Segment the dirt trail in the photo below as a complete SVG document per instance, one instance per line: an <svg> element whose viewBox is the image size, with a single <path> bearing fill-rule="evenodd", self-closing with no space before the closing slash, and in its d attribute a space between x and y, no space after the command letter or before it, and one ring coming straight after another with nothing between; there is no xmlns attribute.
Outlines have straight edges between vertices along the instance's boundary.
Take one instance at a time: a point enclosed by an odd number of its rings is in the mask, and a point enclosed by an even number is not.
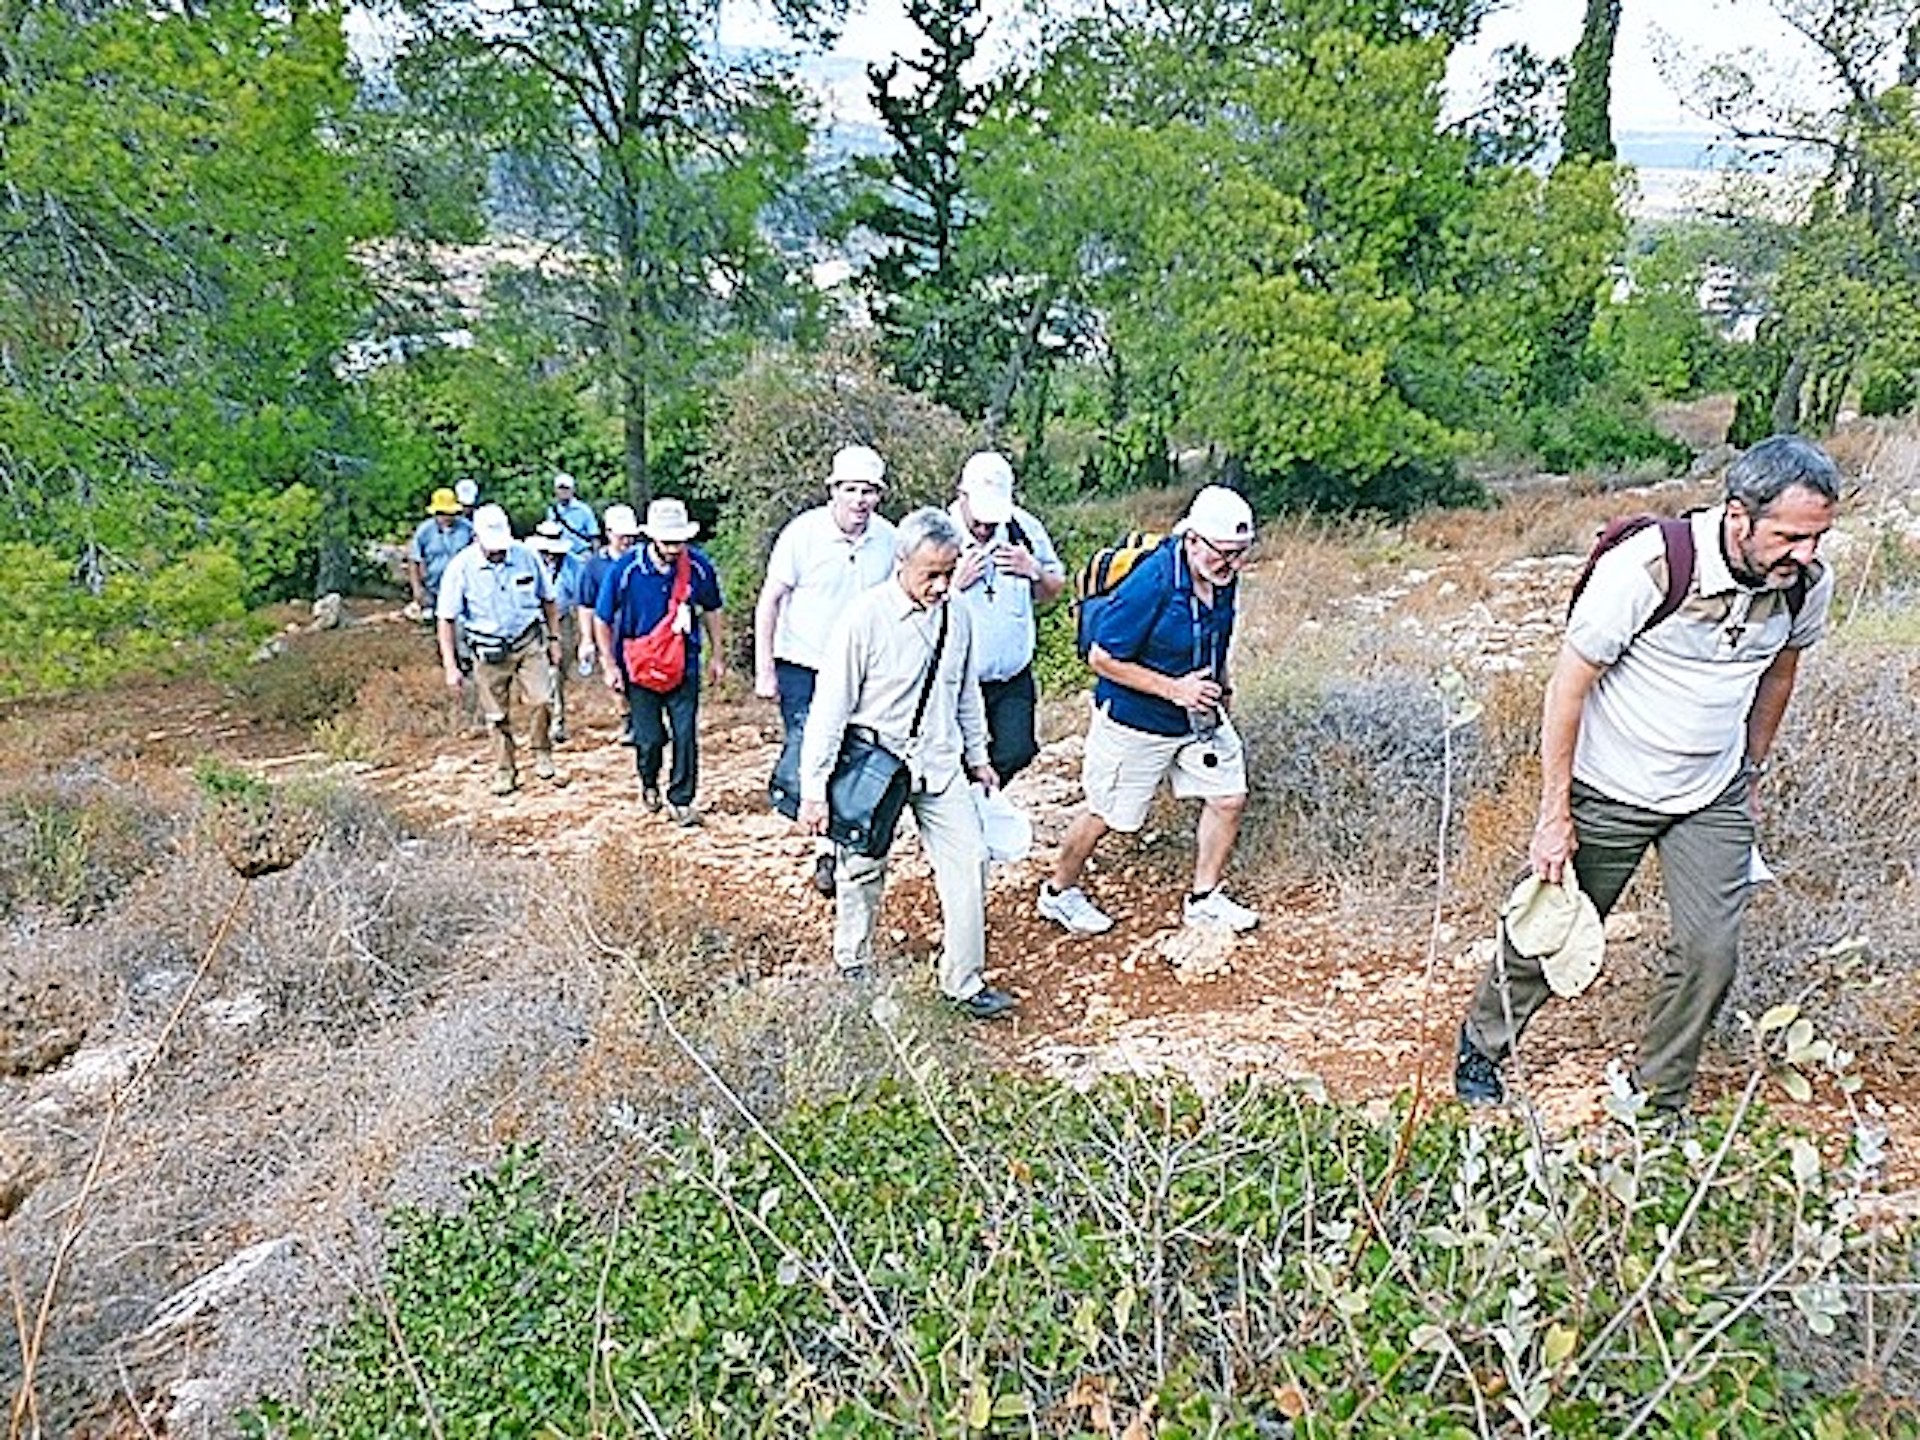
<svg viewBox="0 0 1920 1440"><path fill-rule="evenodd" d="M1118 923L1102 938L1071 937L1035 914L1032 901L1059 836L1078 810L1081 701L1052 705L1042 757L1008 792L1035 821L1035 856L992 871L989 905L991 978L1020 997L1018 1017L978 1033L1004 1063L1076 1083L1104 1074L1177 1074L1206 1091L1248 1075L1318 1080L1334 1098L1382 1105L1412 1086L1424 1058L1428 1091L1450 1096L1453 1039L1461 1011L1487 956L1485 896L1436 923L1429 908L1383 906L1310 889L1274 895L1236 884L1234 893L1264 912L1260 929L1242 938L1188 931L1179 922L1180 887L1189 861L1191 816L1164 806L1155 815L1167 828L1103 844L1087 885ZM620 745L612 701L596 682L576 686L574 733L559 753L570 784L559 790L534 779L508 800L490 795L491 759L484 734L463 734L369 778L410 813L528 855L615 865L624 852L668 853L674 897L779 956L790 973L834 983L828 951L832 907L807 884L812 843L767 809L764 786L777 752L777 716L731 682L703 706L699 827L683 828L640 807L631 750ZM1649 986L1653 916L1616 915L1607 969L1582 1003L1550 1006L1527 1032L1527 1084L1547 1128L1555 1134L1602 1122L1608 1063L1631 1061L1635 1025ZM1564 563L1523 559L1500 575L1491 600L1447 602L1459 586L1444 571L1410 571L1399 584L1351 602L1360 613L1388 618L1408 595L1425 594L1428 606L1396 623L1421 627L1468 669L1509 670L1558 634L1552 596L1564 593ZM936 899L909 823L897 845L880 940L883 967L908 983L928 985L940 931ZM1882 1093L1893 1175L1920 1175L1920 1110L1904 1092ZM1700 1086L1703 1107L1737 1091L1746 1077L1733 1055L1710 1050ZM1774 1095L1775 1114L1842 1138L1845 1114L1822 1098L1805 1107Z"/></svg>

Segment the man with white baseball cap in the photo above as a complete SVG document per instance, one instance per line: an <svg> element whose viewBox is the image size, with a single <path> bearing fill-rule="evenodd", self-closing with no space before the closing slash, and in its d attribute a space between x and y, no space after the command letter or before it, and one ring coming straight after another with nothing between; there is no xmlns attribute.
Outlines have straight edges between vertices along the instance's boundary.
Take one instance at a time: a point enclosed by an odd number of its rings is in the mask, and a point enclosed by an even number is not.
<svg viewBox="0 0 1920 1440"><path fill-rule="evenodd" d="M784 734L794 737L804 730L818 671L835 625L859 594L890 579L894 569L895 527L876 512L885 490L886 464L876 450L856 443L835 452L828 477L828 502L801 513L782 530L772 549L755 611L755 692L762 698L778 700ZM835 851L828 845L817 854L812 879L816 891L830 898L835 894Z"/></svg>
<svg viewBox="0 0 1920 1440"><path fill-rule="evenodd" d="M1080 889L1079 881L1096 845L1110 829L1134 833L1142 827L1161 779L1168 779L1175 798L1201 800L1192 888L1182 905L1185 922L1246 933L1261 917L1219 889L1247 800L1246 756L1228 713L1227 655L1234 627L1238 578L1255 540L1254 514L1244 497L1222 486L1206 486L1167 539L1134 566L1094 617L1090 665L1098 678L1081 771L1088 809L1072 823L1063 839L1052 877L1039 892L1038 911L1075 934L1102 934L1114 923Z"/></svg>
<svg viewBox="0 0 1920 1440"><path fill-rule="evenodd" d="M530 740L536 775L557 786L568 783L553 764L551 735L553 680L551 667L561 660L559 626L551 577L534 550L514 539L509 518L498 505L483 505L475 512L475 542L454 558L443 575L437 603L438 637L447 686L458 691L462 680L456 648L456 626L462 626L475 663L475 676L485 717L494 734L496 761L494 792L505 797L517 789L518 777L509 706L515 688L531 713Z"/></svg>
<svg viewBox="0 0 1920 1440"><path fill-rule="evenodd" d="M1010 462L997 452L983 451L970 456L961 470L957 497L949 512L965 542L953 581L954 593L971 616L975 655L990 736L989 759L1003 786L1033 761L1039 750L1036 732L1037 689L1032 669L1036 643L1036 610L1057 598L1066 584L1065 569L1043 524L1032 514L1013 503L1014 475Z"/></svg>

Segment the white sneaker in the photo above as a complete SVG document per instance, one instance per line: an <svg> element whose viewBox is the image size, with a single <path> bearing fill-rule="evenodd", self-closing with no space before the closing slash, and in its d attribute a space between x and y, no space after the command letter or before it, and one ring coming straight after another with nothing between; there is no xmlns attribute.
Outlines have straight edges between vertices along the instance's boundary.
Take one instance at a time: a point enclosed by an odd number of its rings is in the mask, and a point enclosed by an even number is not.
<svg viewBox="0 0 1920 1440"><path fill-rule="evenodd" d="M1189 925L1211 925L1225 928L1237 933L1245 933L1255 928L1261 920L1257 912L1234 901L1217 888L1198 900L1188 897L1184 903L1184 920Z"/></svg>
<svg viewBox="0 0 1920 1440"><path fill-rule="evenodd" d="M1087 898L1082 889L1076 886L1053 894L1045 887L1038 893L1037 908L1040 915L1056 922L1071 932L1086 935L1102 934L1111 929L1113 921Z"/></svg>

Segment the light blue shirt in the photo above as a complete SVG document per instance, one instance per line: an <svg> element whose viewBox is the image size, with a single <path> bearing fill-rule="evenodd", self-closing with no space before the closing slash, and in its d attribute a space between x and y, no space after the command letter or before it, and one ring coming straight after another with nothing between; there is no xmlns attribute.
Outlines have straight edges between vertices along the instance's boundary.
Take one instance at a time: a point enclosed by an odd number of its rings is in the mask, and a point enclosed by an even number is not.
<svg viewBox="0 0 1920 1440"><path fill-rule="evenodd" d="M447 567L454 557L471 543L474 529L467 518L456 516L448 527L442 528L435 517L430 516L418 526L408 546L407 558L421 565L424 591L430 608L436 601L439 587Z"/></svg>
<svg viewBox="0 0 1920 1440"><path fill-rule="evenodd" d="M435 613L438 619L463 622L469 634L487 639L515 640L543 616L544 602L554 599L553 585L537 553L520 541L511 542L496 564L476 542L460 552L448 566L442 580Z"/></svg>
<svg viewBox="0 0 1920 1440"><path fill-rule="evenodd" d="M1033 581L995 570L990 561L981 576L956 595L971 617L973 645L979 680L998 683L1016 675L1032 663L1036 641ZM1064 577L1061 561L1047 532L1035 516L1016 505L1012 518L1043 572ZM950 514L969 548L976 547L956 504ZM989 544L1010 544L1012 525L997 525Z"/></svg>
<svg viewBox="0 0 1920 1440"><path fill-rule="evenodd" d="M548 517L557 520L561 525L568 541L570 553L582 561L593 553L601 533L599 523L591 507L577 497L564 503L553 501L548 508Z"/></svg>
<svg viewBox="0 0 1920 1440"><path fill-rule="evenodd" d="M557 610L563 616L581 607L592 608L596 595L588 590L588 564L571 552L562 558L557 571L549 570Z"/></svg>

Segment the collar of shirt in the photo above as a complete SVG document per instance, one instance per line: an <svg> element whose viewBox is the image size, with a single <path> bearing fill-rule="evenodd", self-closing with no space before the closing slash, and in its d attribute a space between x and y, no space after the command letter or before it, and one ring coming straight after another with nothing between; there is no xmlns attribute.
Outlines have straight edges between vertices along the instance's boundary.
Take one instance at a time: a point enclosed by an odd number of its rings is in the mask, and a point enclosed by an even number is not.
<svg viewBox="0 0 1920 1440"><path fill-rule="evenodd" d="M1732 573L1723 548L1724 524L1726 508L1723 503L1695 513L1691 517L1695 555L1695 588L1702 598L1732 593L1753 588L1741 584Z"/></svg>

